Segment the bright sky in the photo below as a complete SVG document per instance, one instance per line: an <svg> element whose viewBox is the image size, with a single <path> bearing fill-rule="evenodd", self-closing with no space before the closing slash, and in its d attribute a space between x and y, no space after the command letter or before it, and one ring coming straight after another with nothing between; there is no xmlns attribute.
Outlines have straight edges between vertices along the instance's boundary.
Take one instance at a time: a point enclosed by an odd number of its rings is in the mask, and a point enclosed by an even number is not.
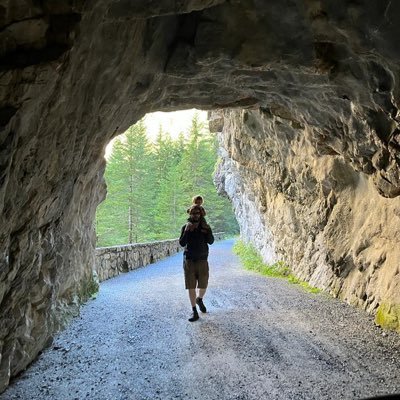
<svg viewBox="0 0 400 400"><path fill-rule="evenodd" d="M160 124L162 127L163 132L168 132L173 139L177 138L181 132L186 133L189 131L192 119L195 113L198 113L199 122L207 123L207 112L205 111L194 109L186 110L171 112L158 112L146 114L144 118L144 122L146 126L148 136L151 141L155 140L159 131ZM108 158L112 149L112 140L106 148L105 158Z"/></svg>
<svg viewBox="0 0 400 400"><path fill-rule="evenodd" d="M191 125L191 121L196 111L200 122L207 122L207 113L208 112L194 109L189 110L171 112L158 112L147 114L144 119L144 122L146 126L149 139L154 140L158 134L160 125L161 125L164 132L169 132L172 138L177 138L181 132L186 133L189 129Z"/></svg>

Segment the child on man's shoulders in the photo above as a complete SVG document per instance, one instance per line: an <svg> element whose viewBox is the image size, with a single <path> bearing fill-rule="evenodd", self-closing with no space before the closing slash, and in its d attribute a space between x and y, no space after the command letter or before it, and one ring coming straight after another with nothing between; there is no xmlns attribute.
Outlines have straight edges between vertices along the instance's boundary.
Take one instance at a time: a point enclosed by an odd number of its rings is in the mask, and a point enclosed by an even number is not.
<svg viewBox="0 0 400 400"><path fill-rule="evenodd" d="M203 206L203 201L204 203L203 197L199 195L192 197L192 206L187 209L187 213L189 213L191 208L191 207L196 206L199 208L201 213L200 218L199 225L201 226L202 230L202 231L211 229L210 228L210 227L207 223L205 218L206 212Z"/></svg>

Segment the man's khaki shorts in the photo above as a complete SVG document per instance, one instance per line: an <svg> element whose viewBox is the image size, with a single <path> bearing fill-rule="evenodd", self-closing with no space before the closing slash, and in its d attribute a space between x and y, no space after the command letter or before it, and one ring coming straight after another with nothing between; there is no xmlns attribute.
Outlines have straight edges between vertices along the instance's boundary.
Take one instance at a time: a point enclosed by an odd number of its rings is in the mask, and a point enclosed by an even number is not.
<svg viewBox="0 0 400 400"><path fill-rule="evenodd" d="M196 261L184 259L184 263L185 289L194 289L197 287L201 289L206 289L208 285L209 273L209 266L207 260L200 260Z"/></svg>

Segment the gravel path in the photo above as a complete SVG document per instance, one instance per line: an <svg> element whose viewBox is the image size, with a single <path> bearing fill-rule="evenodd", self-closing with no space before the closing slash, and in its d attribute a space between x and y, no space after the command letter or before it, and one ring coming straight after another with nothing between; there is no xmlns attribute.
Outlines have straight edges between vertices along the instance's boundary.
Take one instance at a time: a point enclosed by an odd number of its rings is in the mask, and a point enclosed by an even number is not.
<svg viewBox="0 0 400 400"><path fill-rule="evenodd" d="M211 245L210 265L211 275L209 291L204 299L209 312L193 323L187 322L191 309L183 286L182 253L102 283L98 298L82 308L80 317L76 318L67 329L59 334L50 348L44 351L33 365L16 379L0 399L80 399L112 400L195 399L203 400L216 399L297 399L359 399L375 395L400 392L400 335L385 333L375 326L370 316L323 294L313 295L283 280L267 278L242 269L236 257L231 252L232 240Z"/></svg>

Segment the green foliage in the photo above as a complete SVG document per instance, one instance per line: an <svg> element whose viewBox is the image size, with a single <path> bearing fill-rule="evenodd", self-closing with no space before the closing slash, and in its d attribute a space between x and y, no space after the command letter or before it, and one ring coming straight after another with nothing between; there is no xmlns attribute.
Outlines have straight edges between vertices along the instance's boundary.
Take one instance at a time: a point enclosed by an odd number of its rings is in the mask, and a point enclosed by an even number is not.
<svg viewBox="0 0 400 400"><path fill-rule="evenodd" d="M147 138L144 123L140 122L132 127L119 139L114 142L112 153L107 165L105 175L108 191L107 199L98 207L96 218L97 246L106 246L172 238L179 236L181 227L187 219L187 210L194 195L201 194L204 198L208 221L215 232L223 231L230 235L238 233L238 226L229 201L217 194L212 177L217 159L217 140L194 116L186 141L183 134L175 141L161 127L155 143L150 143Z"/></svg>
<svg viewBox="0 0 400 400"><path fill-rule="evenodd" d="M249 270L252 270L266 276L277 278L286 278L290 283L299 285L309 292L314 293L319 293L320 290L311 286L306 282L300 280L291 273L290 267L286 265L283 261L278 261L273 264L265 264L260 255L253 245L247 244L240 240L237 240L233 246L234 253L238 255L244 267Z"/></svg>
<svg viewBox="0 0 400 400"><path fill-rule="evenodd" d="M376 324L380 326L385 329L394 330L400 333L400 304L395 304L381 303L378 308L375 319Z"/></svg>
<svg viewBox="0 0 400 400"><path fill-rule="evenodd" d="M154 185L150 178L151 150L146 135L146 130L142 121L128 129L123 138L115 140L112 153L105 172L105 177L108 188L108 195L106 201L98 207L96 219L96 227L99 246L130 243L146 240L151 229L152 223L150 216L151 210L152 192Z"/></svg>

